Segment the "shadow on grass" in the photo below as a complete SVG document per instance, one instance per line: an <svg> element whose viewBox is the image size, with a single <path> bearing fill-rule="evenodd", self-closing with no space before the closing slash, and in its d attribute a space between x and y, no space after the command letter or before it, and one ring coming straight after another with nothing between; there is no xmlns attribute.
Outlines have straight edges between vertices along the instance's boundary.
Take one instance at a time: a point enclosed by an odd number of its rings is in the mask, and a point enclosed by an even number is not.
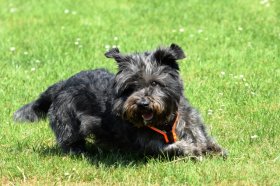
<svg viewBox="0 0 280 186"><path fill-rule="evenodd" d="M54 156L63 157L67 156L76 160L87 161L93 165L99 167L97 166L118 167L125 167L138 166L146 164L152 157L150 157L129 152L129 153L119 151L115 150L109 151L101 150L97 147L95 145L91 144L90 146L87 146L87 152L85 153L78 154L64 153L57 145L55 146L42 146L38 148L34 149L34 151L38 153L42 156Z"/></svg>

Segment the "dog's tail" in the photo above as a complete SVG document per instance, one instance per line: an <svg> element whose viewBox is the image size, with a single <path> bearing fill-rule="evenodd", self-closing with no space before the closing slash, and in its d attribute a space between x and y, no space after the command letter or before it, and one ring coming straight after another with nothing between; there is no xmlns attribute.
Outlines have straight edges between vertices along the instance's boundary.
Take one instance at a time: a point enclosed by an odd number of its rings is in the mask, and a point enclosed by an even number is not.
<svg viewBox="0 0 280 186"><path fill-rule="evenodd" d="M15 112L13 116L15 121L18 122L35 122L41 119L45 119L47 115L49 109L52 103L54 98L62 88L63 82L60 82L51 86L44 92L39 96L39 98L23 106Z"/></svg>

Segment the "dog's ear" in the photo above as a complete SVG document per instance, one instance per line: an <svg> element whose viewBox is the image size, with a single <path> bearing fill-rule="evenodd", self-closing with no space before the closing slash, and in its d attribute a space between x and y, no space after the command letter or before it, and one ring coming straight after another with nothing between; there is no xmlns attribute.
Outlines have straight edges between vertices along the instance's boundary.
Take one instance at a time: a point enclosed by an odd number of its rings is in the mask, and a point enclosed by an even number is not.
<svg viewBox="0 0 280 186"><path fill-rule="evenodd" d="M127 56L122 55L119 50L118 48L113 48L111 49L105 53L105 56L108 58L114 58L118 63L123 62L126 60Z"/></svg>
<svg viewBox="0 0 280 186"><path fill-rule="evenodd" d="M159 48L155 51L154 52L153 57L154 55L155 60L159 63L163 65L167 65L178 70L179 68L179 67L176 61L182 59L183 59L186 57L183 51L179 46L175 44L171 44L170 47L164 48Z"/></svg>
<svg viewBox="0 0 280 186"><path fill-rule="evenodd" d="M186 56L184 52L181 47L176 44L172 43L170 46L170 50L171 50L173 54L172 54L176 60L184 59Z"/></svg>

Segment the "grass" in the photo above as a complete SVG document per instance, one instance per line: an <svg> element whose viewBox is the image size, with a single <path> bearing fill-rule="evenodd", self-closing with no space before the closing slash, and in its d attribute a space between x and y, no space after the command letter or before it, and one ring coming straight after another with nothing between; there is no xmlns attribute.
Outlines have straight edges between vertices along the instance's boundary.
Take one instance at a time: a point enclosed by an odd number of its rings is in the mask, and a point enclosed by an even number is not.
<svg viewBox="0 0 280 186"><path fill-rule="evenodd" d="M44 1L0 0L0 80L0 128L0 183L4 185L78 184L117 185L279 185L280 159L280 98L280 52L280 2L275 0L199 1L195 0L183 1L178 0L168 1L157 0L153 1L144 0L96 1L85 0L71 1L62 0ZM14 111L22 105L36 98L40 92L53 83L85 69L105 67L116 73L116 66L114 62L104 57L105 46L118 45L123 52L151 50L161 44L168 45L173 42L179 44L186 51L188 58L180 62L181 74L185 84L185 93L193 105L199 109L211 132L221 144L229 150L230 154L227 161L217 158L206 158L201 162L195 162L182 159L170 161L163 159L152 158L140 159L130 155L110 153L94 154L90 157L63 155L55 144L54 137L45 120L37 124L20 125L13 122L12 117Z"/></svg>

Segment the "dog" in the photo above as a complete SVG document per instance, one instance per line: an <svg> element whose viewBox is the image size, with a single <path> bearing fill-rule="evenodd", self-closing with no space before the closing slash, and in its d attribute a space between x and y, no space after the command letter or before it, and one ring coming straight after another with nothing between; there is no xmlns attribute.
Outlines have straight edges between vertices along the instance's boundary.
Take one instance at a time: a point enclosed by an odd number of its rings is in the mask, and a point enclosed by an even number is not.
<svg viewBox="0 0 280 186"><path fill-rule="evenodd" d="M14 120L18 122L35 122L48 116L50 121L50 125L56 137L57 142L64 152L81 153L86 152L85 142L88 136L94 136L94 144L101 148L114 148L137 153L152 155L166 154L173 156L180 156L199 157L206 154L226 157L227 153L207 132L206 128L198 111L191 106L184 95L183 82L179 75L179 66L177 61L185 58L185 54L181 47L176 44L172 44L168 47L160 47L154 50L140 53L125 54L121 53L118 48L112 48L104 54L108 58L113 58L118 65L118 71L115 75L104 69L99 69L83 71L65 80L59 82L49 87L34 101L25 105L14 113Z"/></svg>

